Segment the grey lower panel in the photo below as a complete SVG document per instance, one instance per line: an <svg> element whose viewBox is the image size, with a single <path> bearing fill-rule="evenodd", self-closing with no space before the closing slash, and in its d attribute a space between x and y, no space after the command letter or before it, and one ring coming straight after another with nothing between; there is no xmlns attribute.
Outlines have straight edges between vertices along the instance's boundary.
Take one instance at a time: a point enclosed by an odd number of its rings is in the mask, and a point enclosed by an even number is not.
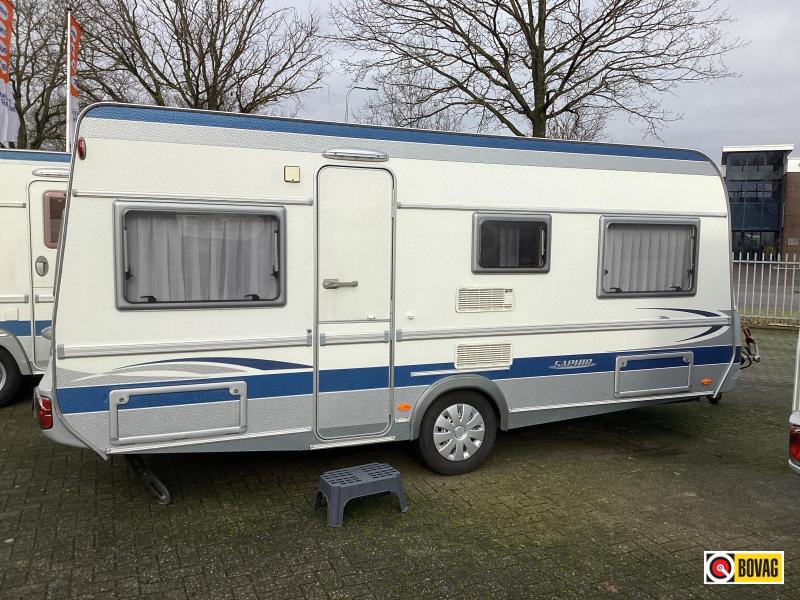
<svg viewBox="0 0 800 600"><path fill-rule="evenodd" d="M270 435L275 432L291 431L301 429L311 430L314 417L313 395L272 398L250 399L247 404L247 429L244 436ZM205 403L180 406L170 406L125 410L138 411L137 420L145 419L150 423L158 422L158 431L176 431L190 421L192 430L213 429L207 425L219 422L219 403ZM105 453L110 446L110 413L106 411L86 413L75 413L67 415L70 424L81 437L85 439L101 453ZM177 438L173 443L185 451L194 451L194 446L204 443L200 440L191 442L191 448ZM259 445L255 438L242 440L243 444ZM131 448L154 445L147 442L140 444L127 444ZM208 435L212 438L217 439L212 433ZM230 437L236 437L237 433L232 433ZM215 442L212 446L217 446L220 442Z"/></svg>
<svg viewBox="0 0 800 600"><path fill-rule="evenodd" d="M375 389L346 392L336 392L322 393L318 395L317 418L317 426L319 434L324 438L330 438L348 435L363 435L376 434L384 431L388 427L390 412L390 394L388 389Z"/></svg>
<svg viewBox="0 0 800 600"><path fill-rule="evenodd" d="M676 399L650 398L634 400L618 400L605 403L582 406L567 406L551 408L540 410L512 413L509 418L509 425L510 429L572 419L626 410L643 406L663 404L674 402Z"/></svg>
<svg viewBox="0 0 800 600"><path fill-rule="evenodd" d="M647 369L618 371L615 392L616 397L638 397L648 395L656 395L685 392L689 390L691 382L691 367L687 365L683 367L676 367L657 369Z"/></svg>
<svg viewBox="0 0 800 600"><path fill-rule="evenodd" d="M504 393L510 410L509 427L513 428L622 410L644 405L671 402L673 398L613 399L614 372L537 377L495 381ZM312 431L315 409L312 395L276 398L252 399L248 402L247 432L241 435L231 435L229 440L216 438L213 444L201 439L177 441L155 448L143 443L141 452L184 452L274 450L304 450L321 440ZM346 400L349 416L336 413L334 402L329 405L331 419L322 430L331 435L364 435L368 433L394 436L397 440L408 439L410 430L409 422L396 423L384 434L389 407L387 402L376 402L375 390L327 395ZM68 414L71 425L103 455L109 447L109 412ZM172 407L140 409L153 412L147 419L164 420L158 427L175 427L178 420L194 419L199 428L205 419L213 419L214 402L207 405L187 405L184 412ZM700 383L705 377L720 382L728 368L727 364L694 366L690 393L700 396L713 392L713 386L705 387ZM414 407L428 386L414 386L395 390L394 404L408 403ZM382 414L381 418L359 416L355 407L371 403L384 409L373 414ZM412 412L394 413L394 418L409 418ZM136 443L129 447L138 452Z"/></svg>
<svg viewBox="0 0 800 600"><path fill-rule="evenodd" d="M516 379L510 380L495 380L504 394L511 412L529 409L538 410L564 406L590 403L611 403L620 401L614 399L614 372L602 372ZM687 392L696 392L699 396L713 392L713 386L702 386L701 380L708 377L716 383L721 379L727 368L728 364L694 365L691 384ZM660 377L656 369L653 377Z"/></svg>
<svg viewBox="0 0 800 600"><path fill-rule="evenodd" d="M374 435L383 432L387 426L387 422L381 423L370 423L363 425L359 425L336 427L318 428L318 432L321 437L327 439L342 437L351 437L369 435Z"/></svg>
<svg viewBox="0 0 800 600"><path fill-rule="evenodd" d="M309 428L304 430L295 430L279 431L272 435L255 436L239 439L223 440L211 442L198 441L190 445L145 449L136 453L147 454L189 453L226 452L275 451L293 451L308 450L310 445L317 439Z"/></svg>
<svg viewBox="0 0 800 600"><path fill-rule="evenodd" d="M180 439L188 437L208 437L226 432L242 432L244 427L241 421L240 400L204 404L168 406L157 408L126 409L117 412L118 425L117 436L114 440L112 427L112 444L129 444L156 438L167 439ZM111 419L115 418L112 412Z"/></svg>

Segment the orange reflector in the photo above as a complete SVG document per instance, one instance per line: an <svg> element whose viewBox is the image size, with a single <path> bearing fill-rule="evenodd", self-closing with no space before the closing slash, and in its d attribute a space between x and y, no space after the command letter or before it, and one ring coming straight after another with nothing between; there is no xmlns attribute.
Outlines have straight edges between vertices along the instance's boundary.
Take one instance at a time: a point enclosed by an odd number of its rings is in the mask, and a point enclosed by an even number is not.
<svg viewBox="0 0 800 600"><path fill-rule="evenodd" d="M705 378L701 380L701 383L706 386L708 386L712 384L714 382L709 378Z"/></svg>
<svg viewBox="0 0 800 600"><path fill-rule="evenodd" d="M396 406L398 411L403 411L403 412L411 410L412 407L413 406L407 403L402 403Z"/></svg>

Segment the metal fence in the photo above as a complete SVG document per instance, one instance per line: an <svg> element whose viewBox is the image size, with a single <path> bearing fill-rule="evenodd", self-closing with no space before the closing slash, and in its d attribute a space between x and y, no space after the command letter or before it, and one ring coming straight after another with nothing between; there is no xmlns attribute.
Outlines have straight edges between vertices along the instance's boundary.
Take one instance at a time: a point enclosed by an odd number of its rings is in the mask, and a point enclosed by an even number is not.
<svg viewBox="0 0 800 600"><path fill-rule="evenodd" d="M788 254L740 253L733 256L733 287L739 312L744 317L774 320L800 322L800 265L797 254Z"/></svg>

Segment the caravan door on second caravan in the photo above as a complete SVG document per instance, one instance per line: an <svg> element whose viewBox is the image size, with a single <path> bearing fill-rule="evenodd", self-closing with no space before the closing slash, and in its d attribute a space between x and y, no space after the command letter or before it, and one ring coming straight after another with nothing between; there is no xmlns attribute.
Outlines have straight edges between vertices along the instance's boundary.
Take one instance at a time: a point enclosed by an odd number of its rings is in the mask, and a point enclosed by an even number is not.
<svg viewBox="0 0 800 600"><path fill-rule="evenodd" d="M394 182L391 173L382 169L328 166L319 171L317 192L318 282L316 388L317 434L326 439L380 434L389 427L391 410L391 337L393 198Z"/></svg>
<svg viewBox="0 0 800 600"><path fill-rule="evenodd" d="M42 336L42 330L52 324L54 298L53 292L57 250L63 217L66 205L66 195L63 182L34 181L29 184L29 202L31 255L32 309L31 324L34 346L33 361L41 370L47 365L50 355L50 341Z"/></svg>

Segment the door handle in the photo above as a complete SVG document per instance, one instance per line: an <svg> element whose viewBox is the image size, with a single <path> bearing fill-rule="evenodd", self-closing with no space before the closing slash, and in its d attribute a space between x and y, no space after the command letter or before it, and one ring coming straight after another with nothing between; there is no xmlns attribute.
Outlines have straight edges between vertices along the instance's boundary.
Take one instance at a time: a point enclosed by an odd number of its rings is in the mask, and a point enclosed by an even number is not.
<svg viewBox="0 0 800 600"><path fill-rule="evenodd" d="M342 287L358 287L358 281L347 281L341 282L337 279L323 279L323 289L336 289Z"/></svg>
<svg viewBox="0 0 800 600"><path fill-rule="evenodd" d="M44 277L47 273L49 269L49 264L47 260L44 256L39 256L35 261L35 268L36 272L39 276Z"/></svg>

